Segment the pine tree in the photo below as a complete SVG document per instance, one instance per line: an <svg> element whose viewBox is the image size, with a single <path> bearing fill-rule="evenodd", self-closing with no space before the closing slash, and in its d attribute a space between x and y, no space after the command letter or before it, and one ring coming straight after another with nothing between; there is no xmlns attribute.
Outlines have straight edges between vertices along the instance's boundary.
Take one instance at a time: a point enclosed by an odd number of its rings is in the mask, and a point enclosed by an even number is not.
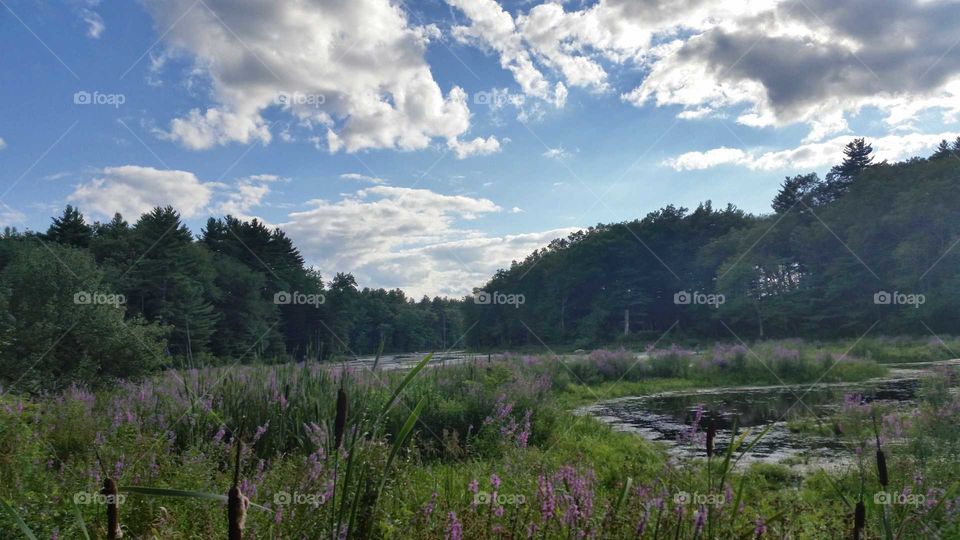
<svg viewBox="0 0 960 540"><path fill-rule="evenodd" d="M845 158L841 164L832 167L826 178L826 182L815 191L819 203L827 203L835 200L842 196L860 173L869 167L873 165L872 146L866 143L863 138L856 138L845 146L844 151Z"/></svg>
<svg viewBox="0 0 960 540"><path fill-rule="evenodd" d="M776 213L781 214L790 210L799 204L797 212L804 212L808 206L813 206L815 199L814 195L821 182L816 173L811 173L806 175L798 175L794 177L787 177L781 185L781 189L772 202L772 207ZM803 204L799 203L803 200Z"/></svg>
<svg viewBox="0 0 960 540"><path fill-rule="evenodd" d="M929 159L932 160L944 159L952 156L953 155L950 144L946 140L942 140L938 146L935 152L931 155Z"/></svg>
<svg viewBox="0 0 960 540"><path fill-rule="evenodd" d="M63 215L59 218L53 218L52 223L45 236L50 240L57 243L70 246L82 248L89 246L92 235L92 228L86 224L83 216L79 211L71 205L67 205L64 210Z"/></svg>

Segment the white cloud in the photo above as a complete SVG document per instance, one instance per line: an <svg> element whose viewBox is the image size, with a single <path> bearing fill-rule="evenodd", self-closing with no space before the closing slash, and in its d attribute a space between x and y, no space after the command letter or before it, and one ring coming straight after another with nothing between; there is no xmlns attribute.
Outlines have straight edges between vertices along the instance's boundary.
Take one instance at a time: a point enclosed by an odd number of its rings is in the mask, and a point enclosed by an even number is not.
<svg viewBox="0 0 960 540"><path fill-rule="evenodd" d="M561 146L556 148L549 148L541 154L544 157L552 159L561 159L569 157L570 154Z"/></svg>
<svg viewBox="0 0 960 540"><path fill-rule="evenodd" d="M460 42L475 44L495 52L526 95L548 100L551 80L604 93L611 88L611 70L639 69L646 76L634 89L618 89L622 99L637 106L681 106L680 117L687 120L724 115L727 108L736 112L738 123L754 127L777 126L799 122L811 125L805 142L815 142L848 130L847 116L873 106L885 111L889 124L908 129L921 111L941 108L946 122L955 122L960 115L960 48L956 47L955 21L960 17L960 3L953 1L909 0L852 0L838 5L834 0L805 0L803 6L784 0L737 1L729 0L602 0L574 9L568 2L544 1L512 16L493 0L445 0L465 15L469 24L453 26L453 34ZM534 106L521 114L534 118L543 113Z"/></svg>
<svg viewBox="0 0 960 540"><path fill-rule="evenodd" d="M497 268L508 266L512 259L521 259L534 249L568 233L567 229L533 234L495 237L464 226L472 220L504 211L489 199L436 193L430 190L383 186L373 186L352 193L337 201L319 200L311 201L309 210L291 213L287 222L280 225L296 243L309 263L314 264L328 277L338 271L350 271L365 285L402 288L413 296L428 294L462 295L486 281Z"/></svg>
<svg viewBox="0 0 960 540"><path fill-rule="evenodd" d="M145 0L158 28L171 29L164 39L170 47L192 54L198 68L208 75L216 105L204 110L194 110L172 121L165 136L196 150L233 142L270 142L271 134L263 113L272 107L295 117L306 130L319 129L323 136L302 137L332 152L382 148L413 150L427 148L434 137L454 141L469 129L469 112L463 90L454 85L444 96L423 56L429 41L438 37L438 28L411 26L400 4L386 0L359 0L344 3L321 0L301 0L277 3L270 0L252 0L240 3L184 0Z"/></svg>
<svg viewBox="0 0 960 540"><path fill-rule="evenodd" d="M388 183L383 178L375 177L370 176L357 173L346 173L339 176L341 179L374 184L383 184Z"/></svg>
<svg viewBox="0 0 960 540"><path fill-rule="evenodd" d="M798 172L824 168L840 163L844 159L843 148L853 137L845 136L822 142L804 144L792 149L762 152L721 147L703 152L689 152L667 160L663 163L677 171L706 169L723 165L741 166L753 170L767 171L788 169ZM941 140L954 141L960 134L953 131L935 134L926 134L914 133L902 135L890 135L866 139L874 148L875 161L879 162L885 160L892 162L903 160L918 155L928 155Z"/></svg>
<svg viewBox="0 0 960 540"><path fill-rule="evenodd" d="M1 137L0 138L0 150L5 149L7 145L6 141Z"/></svg>
<svg viewBox="0 0 960 540"><path fill-rule="evenodd" d="M0 202L0 227L14 227L23 224L26 219L26 215L4 203Z"/></svg>
<svg viewBox="0 0 960 540"><path fill-rule="evenodd" d="M81 208L99 216L110 217L117 211L129 219L135 219L155 206L171 205L188 218L195 216L205 209L213 193L212 185L201 182L193 173L179 170L159 170L154 168L131 165L104 168L88 183L79 185L66 199L78 204Z"/></svg>
<svg viewBox="0 0 960 540"><path fill-rule="evenodd" d="M253 217L249 214L250 210L263 204L263 200L271 191L269 184L281 180L277 175L265 174L237 178L236 184L232 189L224 194L224 199L214 206L212 210L215 214L230 215L243 219L249 219Z"/></svg>
<svg viewBox="0 0 960 540"><path fill-rule="evenodd" d="M467 157L488 155L498 153L501 149L500 142L493 136L485 138L477 137L470 141L461 142L456 138L449 139L447 145L454 153L458 159L463 159Z"/></svg>
<svg viewBox="0 0 960 540"><path fill-rule="evenodd" d="M86 36L92 39L99 39L106 28L105 24L102 18L94 9L100 4L100 0L71 0L75 12L83 21L87 26Z"/></svg>

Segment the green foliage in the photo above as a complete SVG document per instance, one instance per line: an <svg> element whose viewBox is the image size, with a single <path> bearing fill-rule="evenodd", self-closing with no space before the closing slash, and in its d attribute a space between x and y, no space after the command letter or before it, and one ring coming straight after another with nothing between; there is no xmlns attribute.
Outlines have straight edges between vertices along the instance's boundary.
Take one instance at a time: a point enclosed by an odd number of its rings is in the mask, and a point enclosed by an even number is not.
<svg viewBox="0 0 960 540"><path fill-rule="evenodd" d="M6 344L0 351L0 378L12 382L20 390L62 386L71 381L106 383L121 378L139 377L163 365L163 337L166 330L135 317L125 319L123 299L107 286L90 256L82 251L32 240L19 244L12 259L0 273L0 304L5 308L0 316L0 337Z"/></svg>

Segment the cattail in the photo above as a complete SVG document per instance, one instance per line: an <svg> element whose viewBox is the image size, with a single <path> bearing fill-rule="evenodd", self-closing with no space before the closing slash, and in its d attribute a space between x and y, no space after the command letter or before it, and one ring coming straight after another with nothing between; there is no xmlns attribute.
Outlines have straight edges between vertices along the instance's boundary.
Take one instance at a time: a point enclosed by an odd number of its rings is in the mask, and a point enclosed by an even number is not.
<svg viewBox="0 0 960 540"><path fill-rule="evenodd" d="M706 435L706 453L708 458L712 457L714 453L714 441L716 436L717 430L715 421L712 418L709 423Z"/></svg>
<svg viewBox="0 0 960 540"><path fill-rule="evenodd" d="M228 493L228 522L229 540L242 540L242 532L245 525L246 512L249 501L241 492L238 485L241 454L242 448L242 443L238 438L237 443L236 459L233 482L232 486Z"/></svg>
<svg viewBox="0 0 960 540"><path fill-rule="evenodd" d="M242 540L242 532L244 528L247 509L249 501L241 492L238 486L234 485L229 491L228 502L229 540Z"/></svg>
<svg viewBox="0 0 960 540"><path fill-rule="evenodd" d="M334 426L334 445L335 449L339 449L342 444L346 424L346 420L348 408L347 395L343 387L343 382L341 379L341 384L337 394L336 411Z"/></svg>
<svg viewBox="0 0 960 540"><path fill-rule="evenodd" d="M863 537L863 533L865 525L865 507L863 501L861 500L857 502L855 509L855 514L854 519L855 519L853 535L853 540L861 540Z"/></svg>
<svg viewBox="0 0 960 540"><path fill-rule="evenodd" d="M874 411L873 416L873 421L877 448L876 457L879 483L885 487L888 485L888 474L885 456L880 444L879 429L877 423L876 413Z"/></svg>
<svg viewBox="0 0 960 540"><path fill-rule="evenodd" d="M107 536L108 540L115 540L123 537L119 522L118 499L118 488L116 482L108 476L104 481L102 493L105 497L107 505Z"/></svg>
<svg viewBox="0 0 960 540"><path fill-rule="evenodd" d="M882 449L878 449L876 453L876 457L878 473L879 482L882 486L886 487L888 484L888 474L884 451Z"/></svg>

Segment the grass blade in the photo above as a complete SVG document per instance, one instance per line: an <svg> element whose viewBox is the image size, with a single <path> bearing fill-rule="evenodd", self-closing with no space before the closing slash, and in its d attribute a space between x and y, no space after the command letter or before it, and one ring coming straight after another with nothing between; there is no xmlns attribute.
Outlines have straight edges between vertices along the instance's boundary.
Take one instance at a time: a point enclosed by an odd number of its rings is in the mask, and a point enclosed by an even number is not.
<svg viewBox="0 0 960 540"><path fill-rule="evenodd" d="M82 514L79 507L76 502L73 502L73 508L77 523L79 528L82 533L85 540L91 540L91 538L86 527Z"/></svg>
<svg viewBox="0 0 960 540"><path fill-rule="evenodd" d="M377 496L375 500L378 500L382 492L388 477L391 466L396 456L409 437L418 419L426 399L424 396L417 404L398 433L395 440L389 457L385 466L381 481L377 491Z"/></svg>
<svg viewBox="0 0 960 540"><path fill-rule="evenodd" d="M385 405L380 414L381 418L385 416L403 391L413 380L416 376L426 365L433 356L432 352L423 358L404 378L394 391L391 397Z"/></svg>
<svg viewBox="0 0 960 540"><path fill-rule="evenodd" d="M0 500L0 504L14 519L20 528L21 532L30 540L37 540L37 538L29 527L22 519L16 511L5 500Z"/></svg>

